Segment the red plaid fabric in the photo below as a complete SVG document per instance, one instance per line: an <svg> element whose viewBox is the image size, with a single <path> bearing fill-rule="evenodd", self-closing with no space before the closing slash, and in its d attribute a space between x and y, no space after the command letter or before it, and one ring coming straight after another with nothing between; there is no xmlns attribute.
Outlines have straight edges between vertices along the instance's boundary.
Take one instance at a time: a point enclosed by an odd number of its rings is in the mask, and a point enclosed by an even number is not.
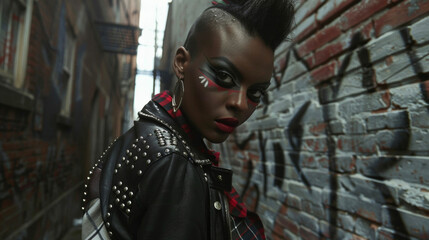
<svg viewBox="0 0 429 240"><path fill-rule="evenodd" d="M255 214L247 211L243 201L233 186L231 192L224 192L229 201L229 207L232 220L231 232L234 239L265 239L264 229L259 217ZM185 131L196 146L200 148L202 152L210 154L212 157L212 162L214 166L218 166L220 162L220 153L212 150L209 150L200 136L192 130L180 108L177 112L173 112L172 101L172 97L170 91L165 91L154 96L153 100L165 109L169 114L181 127Z"/></svg>

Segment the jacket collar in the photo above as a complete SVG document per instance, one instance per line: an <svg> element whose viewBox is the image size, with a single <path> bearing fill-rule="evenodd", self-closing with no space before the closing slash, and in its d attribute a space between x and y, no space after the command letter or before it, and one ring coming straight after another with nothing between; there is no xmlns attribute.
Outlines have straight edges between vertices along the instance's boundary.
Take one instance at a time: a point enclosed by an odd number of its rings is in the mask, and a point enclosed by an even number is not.
<svg viewBox="0 0 429 240"><path fill-rule="evenodd" d="M208 149L201 136L191 127L180 109L176 112L173 111L171 94L169 91L165 91L154 96L154 97L142 110L143 113L149 114L157 117L175 128L183 137L187 138L188 142L199 150L197 154L199 155L204 154L201 157L207 158L211 160L213 165L218 166L219 164L219 153ZM230 192L225 191L225 195L228 197L230 214L236 217L243 218L247 216L247 210L242 199L233 186Z"/></svg>

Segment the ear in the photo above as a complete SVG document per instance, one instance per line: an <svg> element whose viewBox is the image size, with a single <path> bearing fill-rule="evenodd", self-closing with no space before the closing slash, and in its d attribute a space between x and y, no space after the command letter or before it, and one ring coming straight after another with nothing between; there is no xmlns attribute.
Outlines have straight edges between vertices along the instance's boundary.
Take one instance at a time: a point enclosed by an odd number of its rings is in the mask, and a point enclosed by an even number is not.
<svg viewBox="0 0 429 240"><path fill-rule="evenodd" d="M177 49L173 64L173 69L178 79L183 79L184 77L184 72L186 67L190 60L190 55L188 51L182 46Z"/></svg>

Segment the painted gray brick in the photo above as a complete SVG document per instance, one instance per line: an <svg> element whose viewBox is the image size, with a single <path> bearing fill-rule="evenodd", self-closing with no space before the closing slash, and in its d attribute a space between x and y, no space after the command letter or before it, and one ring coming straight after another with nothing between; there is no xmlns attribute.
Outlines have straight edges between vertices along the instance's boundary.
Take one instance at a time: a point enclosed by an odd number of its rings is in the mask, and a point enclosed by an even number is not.
<svg viewBox="0 0 429 240"><path fill-rule="evenodd" d="M362 217L375 222L381 223L381 205L370 201L361 199L357 196L344 192L336 191L334 192L324 188L322 196L324 204L341 210L352 214L356 214Z"/></svg>
<svg viewBox="0 0 429 240"><path fill-rule="evenodd" d="M360 173L368 177L382 178L387 179L400 179L407 182L412 183L425 184L429 184L429 177L427 174L429 171L429 161L428 157L399 156L393 156L389 157L385 156L379 157L359 158L356 165L359 173Z"/></svg>
<svg viewBox="0 0 429 240"><path fill-rule="evenodd" d="M408 145L410 141L410 135L409 130L383 130L376 133L377 145L378 145L380 150L389 151L402 151L407 150Z"/></svg>
<svg viewBox="0 0 429 240"><path fill-rule="evenodd" d="M418 44L422 44L428 42L429 40L429 28L428 30L429 22L429 17L427 17L410 26L410 33L412 37Z"/></svg>
<svg viewBox="0 0 429 240"><path fill-rule="evenodd" d="M388 206L382 206L382 212L383 226L393 228L395 229L399 226L403 226L406 232L401 232L405 235L409 235L417 238L424 239L429 235L429 230L427 226L429 226L429 217L408 211L404 209L398 208L392 208Z"/></svg>

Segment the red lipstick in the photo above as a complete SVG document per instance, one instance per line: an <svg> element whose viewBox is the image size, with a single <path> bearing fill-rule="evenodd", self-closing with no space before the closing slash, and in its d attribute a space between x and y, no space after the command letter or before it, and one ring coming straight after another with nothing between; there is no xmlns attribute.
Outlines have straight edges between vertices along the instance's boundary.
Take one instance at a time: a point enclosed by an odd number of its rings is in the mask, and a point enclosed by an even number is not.
<svg viewBox="0 0 429 240"><path fill-rule="evenodd" d="M232 133L234 130L239 124L238 120L235 118L223 118L221 119L217 119L215 120L217 128L222 131L226 133Z"/></svg>

